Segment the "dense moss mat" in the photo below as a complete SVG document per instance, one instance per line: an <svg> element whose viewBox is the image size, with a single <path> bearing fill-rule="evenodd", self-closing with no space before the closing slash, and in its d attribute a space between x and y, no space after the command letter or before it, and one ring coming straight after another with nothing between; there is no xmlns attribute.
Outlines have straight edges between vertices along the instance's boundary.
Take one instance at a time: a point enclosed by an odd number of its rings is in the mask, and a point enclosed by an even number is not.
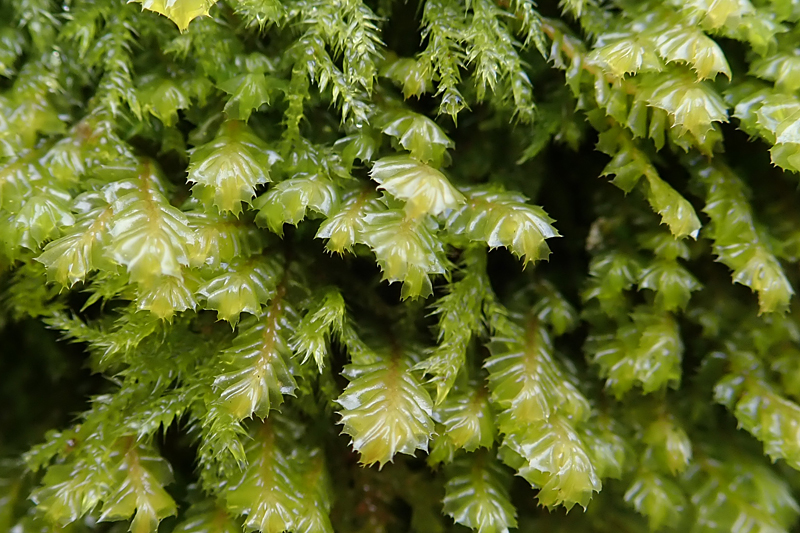
<svg viewBox="0 0 800 533"><path fill-rule="evenodd" d="M0 502L0 533L132 531L138 533L265 532L608 532L777 533L797 530L800 444L800 318L794 296L800 256L800 207L796 172L800 171L800 2L790 0L236 0L0 0Z"/></svg>

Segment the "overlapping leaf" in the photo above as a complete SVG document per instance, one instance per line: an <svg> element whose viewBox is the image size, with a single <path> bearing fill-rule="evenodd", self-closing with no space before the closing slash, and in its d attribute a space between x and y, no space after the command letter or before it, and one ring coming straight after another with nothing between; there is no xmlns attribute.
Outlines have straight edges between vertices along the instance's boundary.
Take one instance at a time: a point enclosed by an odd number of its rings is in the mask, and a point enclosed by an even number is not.
<svg viewBox="0 0 800 533"><path fill-rule="evenodd" d="M586 350L600 367L601 373L606 379L606 386L619 396L636 386L641 386L644 393L649 393L668 386L676 386L681 378L680 366L684 349L677 323L668 313L654 313L644 309L633 313L633 323L623 325L614 333L589 338Z"/></svg>
<svg viewBox="0 0 800 533"><path fill-rule="evenodd" d="M202 196L213 196L213 203L222 212L231 212L237 216L242 210L241 203L250 203L254 197L256 186L270 182L269 169L280 158L275 152L270 150L264 142L242 123L236 122L228 122L223 127L221 134L210 142L192 150L190 164L188 170L188 181L194 183L193 192Z"/></svg>
<svg viewBox="0 0 800 533"><path fill-rule="evenodd" d="M230 348L221 355L225 366L213 383L219 395L219 403L238 419L248 418L254 414L262 418L268 416L270 410L278 407L283 401L283 395L292 395L297 387L289 362L291 351L288 345L288 339L291 334L286 318L286 313L291 313L291 307L284 301L280 287L263 316L258 319L252 319L240 326L240 332Z"/></svg>
<svg viewBox="0 0 800 533"><path fill-rule="evenodd" d="M434 237L433 230L435 226L429 219L409 220L402 211L388 210L367 214L364 219L364 227L361 233L362 241L372 249L381 268L384 280L392 282L401 281L403 285L401 296L405 298L410 297L429 296L432 292L431 274L444 274L446 270L442 244Z"/></svg>
<svg viewBox="0 0 800 533"><path fill-rule="evenodd" d="M344 373L350 382L337 401L341 408L341 422L344 426L343 432L352 437L353 448L359 452L362 464L371 465L377 462L381 467L391 461L397 453L413 454L419 449L426 451L434 428L432 417L432 402L427 392L411 372L411 365L401 359L385 359L371 364L351 364L346 367Z"/></svg>
<svg viewBox="0 0 800 533"><path fill-rule="evenodd" d="M156 12L167 17L175 23L182 32L186 30L192 20L200 16L207 16L214 3L210 0L135 0L141 3L143 8Z"/></svg>
<svg viewBox="0 0 800 533"><path fill-rule="evenodd" d="M296 225L305 218L309 210L324 215L330 215L336 208L339 202L339 190L329 179L318 176L294 178L281 182L264 195L258 199L254 205L259 211L257 219L275 233L282 235L284 224Z"/></svg>
<svg viewBox="0 0 800 533"><path fill-rule="evenodd" d="M146 283L162 276L181 277L181 266L189 266L188 249L194 242L194 235L189 227L186 216L168 203L162 192L160 180L152 163L144 162L138 170L138 175L135 179L113 183L105 189L106 198L112 201L114 216L109 229L110 244L107 250L113 260L126 267L132 282Z"/></svg>
<svg viewBox="0 0 800 533"><path fill-rule="evenodd" d="M222 273L202 285L197 293L206 300L206 308L216 310L218 319L227 321L235 326L238 322L241 313L246 312L255 315L259 315L262 307L275 295L275 289L279 281L279 269L272 263L262 257L257 256L247 259L234 259Z"/></svg>
<svg viewBox="0 0 800 533"><path fill-rule="evenodd" d="M410 157L420 162L436 166L441 163L446 149L453 147L453 143L436 123L423 115L405 111L390 114L382 119L382 132L394 137L401 146L410 152Z"/></svg>
<svg viewBox="0 0 800 533"><path fill-rule="evenodd" d="M509 527L516 527L516 512L510 501L508 486L511 476L488 453L480 452L474 456L464 456L452 464L448 469L449 476L445 487L444 512L453 518L455 522L471 528L481 533L507 533Z"/></svg>
<svg viewBox="0 0 800 533"><path fill-rule="evenodd" d="M561 415L554 415L548 419L532 424L521 432L506 435L500 454L505 463L516 470L518 474L539 490L537 497L541 504L547 507L562 505L569 509L577 504L585 508L589 503L593 493L600 491L602 485L591 457L590 451L570 422Z"/></svg>
<svg viewBox="0 0 800 533"><path fill-rule="evenodd" d="M177 510L175 502L162 486L172 482L172 472L169 464L160 457L143 448L133 447L126 450L114 475L114 491L105 501L101 511L100 519L112 521L129 519L133 516L130 529L132 533L152 533L156 531L159 523L163 518L176 514Z"/></svg>
<svg viewBox="0 0 800 533"><path fill-rule="evenodd" d="M319 454L300 442L302 431L290 421L278 416L272 416L257 429L247 450L248 466L224 491L228 508L232 513L243 515L246 528L267 533L281 533L288 531L329 533L333 531L328 516L330 508L330 496L325 481L324 464L319 463Z"/></svg>
<svg viewBox="0 0 800 533"><path fill-rule="evenodd" d="M560 236L552 225L553 221L542 208L528 204L524 196L497 188L476 188L465 191L468 200L463 206L450 212L447 217L447 230L455 234L464 235L472 240L486 242L490 248L505 247L522 260L524 264L548 258L550 251L544 240Z"/></svg>
<svg viewBox="0 0 800 533"><path fill-rule="evenodd" d="M530 424L547 419L558 411L565 413L579 421L587 416L589 407L587 400L567 378L554 359L552 342L549 333L543 327L532 325L525 336L505 338L499 337L493 340L491 357L487 359L485 365L490 374L488 379L492 402L500 412L496 421L501 432L510 432L521 423Z"/></svg>
<svg viewBox="0 0 800 533"><path fill-rule="evenodd" d="M454 209L465 202L464 196L455 188L441 172L429 165L407 156L390 156L376 161L371 172L371 177L381 186L378 188L385 190L396 198L406 201L406 211L409 217L416 218L425 214L438 215L448 210Z"/></svg>

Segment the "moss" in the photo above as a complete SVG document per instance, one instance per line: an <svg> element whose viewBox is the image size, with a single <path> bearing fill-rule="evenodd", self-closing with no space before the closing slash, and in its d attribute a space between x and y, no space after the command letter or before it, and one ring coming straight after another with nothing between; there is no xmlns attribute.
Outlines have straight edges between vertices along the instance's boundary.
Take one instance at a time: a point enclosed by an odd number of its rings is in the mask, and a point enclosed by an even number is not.
<svg viewBox="0 0 800 533"><path fill-rule="evenodd" d="M800 247L796 173L800 171L800 61L796 56L800 3L784 0L597 1L391 0L146 0L125 4L110 0L9 0L0 4L0 258L3 412L0 416L0 532L210 531L316 532L596 531L787 532L797 527L800 456L800 326L794 296Z"/></svg>

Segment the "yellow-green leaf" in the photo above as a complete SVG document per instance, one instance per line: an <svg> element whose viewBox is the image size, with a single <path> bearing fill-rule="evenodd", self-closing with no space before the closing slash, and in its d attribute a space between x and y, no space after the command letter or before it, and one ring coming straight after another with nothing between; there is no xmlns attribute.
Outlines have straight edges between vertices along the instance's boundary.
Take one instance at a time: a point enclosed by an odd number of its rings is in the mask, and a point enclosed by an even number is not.
<svg viewBox="0 0 800 533"><path fill-rule="evenodd" d="M182 33L188 28L190 22L194 19L201 16L207 16L211 7L216 3L214 0L128 0L129 3L135 1L141 3L143 8L158 13L167 17L177 25Z"/></svg>
<svg viewBox="0 0 800 533"><path fill-rule="evenodd" d="M406 211L410 217L416 218L425 214L438 215L450 209L454 209L465 202L464 196L449 181L440 171L411 157L401 155L382 158L374 163L371 173L372 178L380 184L379 189L384 189L396 198L406 201Z"/></svg>

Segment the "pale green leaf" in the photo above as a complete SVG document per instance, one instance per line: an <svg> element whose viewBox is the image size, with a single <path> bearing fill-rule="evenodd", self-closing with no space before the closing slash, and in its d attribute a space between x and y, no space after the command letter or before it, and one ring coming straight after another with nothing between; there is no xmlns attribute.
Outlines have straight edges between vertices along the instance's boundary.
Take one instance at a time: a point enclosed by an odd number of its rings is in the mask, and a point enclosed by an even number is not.
<svg viewBox="0 0 800 533"><path fill-rule="evenodd" d="M153 164L146 162L140 166L137 179L113 183L104 190L107 198L116 198L112 205L114 215L109 229L110 245L106 251L114 261L126 267L132 282L146 283L162 276L181 277L181 267L189 264L188 249L194 242L194 235L184 214L169 204L161 191L160 179Z"/></svg>
<svg viewBox="0 0 800 533"><path fill-rule="evenodd" d="M684 309L688 303L691 296L691 292L699 290L703 287L696 278L675 260L657 260L642 270L638 284L640 289L649 289L656 292L655 305L666 311L674 311L678 309Z"/></svg>
<svg viewBox="0 0 800 533"><path fill-rule="evenodd" d="M352 249L356 242L361 242L363 238L362 234L365 228L365 216L367 212L375 208L376 199L369 189L356 189L345 193L337 211L332 213L320 226L315 238L329 239L326 243L326 249L335 253L341 254Z"/></svg>
<svg viewBox="0 0 800 533"><path fill-rule="evenodd" d="M240 332L231 346L221 356L223 366L220 373L214 381L214 387L218 393L219 403L239 420L250 417L254 414L262 418L268 417L270 410L280 406L284 395L293 395L297 385L288 363L292 353L286 339L291 333L284 317L288 310L279 289L262 318L250 320L240 326Z"/></svg>
<svg viewBox="0 0 800 533"><path fill-rule="evenodd" d="M491 448L493 443L496 431L493 412L488 401L488 392L480 383L472 383L462 386L457 386L434 411L434 419L445 427L444 433L439 438L445 438L456 448L462 448L470 452L474 451L479 448Z"/></svg>
<svg viewBox="0 0 800 533"><path fill-rule="evenodd" d="M371 177L380 185L378 189L383 189L396 198L406 201L406 211L410 217L416 218L425 214L438 215L448 210L456 208L465 202L464 196L456 189L442 173L433 167L407 156L400 155L383 158L375 162L371 171Z"/></svg>
<svg viewBox="0 0 800 533"><path fill-rule="evenodd" d="M114 472L113 493L106 499L101 511L100 521L124 520L133 517L130 529L131 533L155 533L161 520L177 513L176 504L170 495L162 487L172 481L172 469L165 460L144 447L135 445L130 438L130 444L120 452L122 457Z"/></svg>
<svg viewBox="0 0 800 533"><path fill-rule="evenodd" d="M344 374L351 381L336 402L342 407L340 423L344 425L343 433L352 437L353 448L360 454L360 463L367 465L378 463L380 468L398 453L413 455L418 448L426 452L434 427L432 417L432 402L428 394L411 372L410 366L402 360L391 359L370 364L352 364L345 367Z"/></svg>
<svg viewBox="0 0 800 533"><path fill-rule="evenodd" d="M500 453L502 460L539 491L537 497L540 503L546 507L562 505L569 510L576 504L586 508L594 492L600 492L602 485L589 455L590 451L568 420L563 415L555 415L546 420L541 420L528 426L522 431L505 436Z"/></svg>
<svg viewBox="0 0 800 533"><path fill-rule="evenodd" d="M721 98L709 84L684 76L673 76L665 75L654 79L643 93L643 97L650 106L662 109L669 114L674 125L682 131L688 131L698 139L702 139L707 132L711 130L714 122L728 122L727 108Z"/></svg>
<svg viewBox="0 0 800 533"><path fill-rule="evenodd" d="M638 472L624 496L625 501L631 504L637 512L647 517L651 530L658 530L665 526L679 524L686 509L686 499L680 488L673 480L666 476L662 476L652 472Z"/></svg>
<svg viewBox="0 0 800 533"><path fill-rule="evenodd" d="M640 72L657 72L662 70L663 66L649 42L631 38L624 38L595 49L586 59L591 63L600 65L603 69L616 78L621 78L628 74L636 74Z"/></svg>
<svg viewBox="0 0 800 533"><path fill-rule="evenodd" d="M481 533L508 533L508 527L517 527L516 510L511 502L508 488L511 478L510 474L486 452L479 452L469 455L464 455L447 468L447 481L445 485L445 492L443 512L453 518L455 522L471 528Z"/></svg>
<svg viewBox="0 0 800 533"><path fill-rule="evenodd" d="M212 0L128 0L129 3L133 1L141 3L143 8L158 13L167 17L175 23L181 32L185 31L188 27L190 22L194 19L201 16L208 16L210 8L216 3Z"/></svg>
<svg viewBox="0 0 800 533"><path fill-rule="evenodd" d="M166 276L139 286L137 291L138 309L149 311L159 318L170 321L175 314L197 307L197 303L194 295L198 281L191 276L184 274L180 277Z"/></svg>
<svg viewBox="0 0 800 533"><path fill-rule="evenodd" d="M299 323L292 339L291 348L298 355L303 357L302 363L304 364L313 356L320 373L326 365L326 357L329 352L331 339L341 335L344 327L345 313L345 303L340 292L335 289L328 289L303 318Z"/></svg>
<svg viewBox="0 0 800 533"><path fill-rule="evenodd" d="M550 251L544 240L560 236L552 225L553 221L541 207L529 205L525 196L508 192L496 187L477 187L466 190L467 202L447 215L447 230L454 234L467 236L471 240L484 242L491 248L506 247L526 265L532 261L547 259Z"/></svg>
<svg viewBox="0 0 800 533"><path fill-rule="evenodd" d="M230 322L233 327L237 324L241 313L245 312L255 315L259 315L263 306L274 296L276 287L280 278L279 268L273 263L262 257L256 256L249 258L235 259L227 265L223 272L202 285L198 290L198 295L205 299L205 308L216 310L218 319Z"/></svg>
<svg viewBox="0 0 800 533"><path fill-rule="evenodd" d="M271 230L279 235L283 235L283 225L288 224L297 225L305 218L309 210L326 216L331 214L337 207L339 202L339 190L330 179L318 176L309 177L295 177L279 183L266 194L258 198L254 205L259 211L256 219L259 223L264 224Z"/></svg>
<svg viewBox="0 0 800 533"><path fill-rule="evenodd" d="M445 151L454 146L443 130L432 120L422 115L408 111L400 111L389 114L381 120L382 124L381 128L384 133L397 139L401 146L410 152L410 157L428 165L437 166L441 164Z"/></svg>
<svg viewBox="0 0 800 533"><path fill-rule="evenodd" d="M732 74L724 54L717 44L700 30L693 28L675 27L661 34L655 39L658 52L666 62L680 61L690 64L697 74L698 79L714 78L720 72L730 79Z"/></svg>
<svg viewBox="0 0 800 533"><path fill-rule="evenodd" d="M244 124L236 121L229 121L222 127L220 135L210 142L192 149L187 180L195 184L192 191L196 194L203 193L206 187L213 196L214 205L222 212L231 212L237 216L242 210L241 203L250 203L255 196L255 188L270 181L269 169L280 157L273 151Z"/></svg>
<svg viewBox="0 0 800 533"><path fill-rule="evenodd" d="M219 84L219 88L230 95L224 109L225 113L232 119L248 121L253 111L257 111L263 104L269 104L273 96L281 86L280 81L259 71L236 76Z"/></svg>
<svg viewBox="0 0 800 533"><path fill-rule="evenodd" d="M442 242L435 238L433 232L435 225L427 219L409 220L402 211L390 210L366 214L364 221L364 227L361 233L362 241L372 249L383 274L383 279L392 282L399 281L403 282L401 298L426 297L432 293L432 285L429 275L446 273Z"/></svg>
<svg viewBox="0 0 800 533"><path fill-rule="evenodd" d="M517 331L513 337L495 337L489 347L492 355L486 361L485 366L489 373L488 381L492 405L498 410L497 425L500 433L511 433L522 424L527 426L551 418L558 411L576 420L583 420L588 416L589 404L586 399L569 379L553 357L553 347L549 332L539 325L530 324L527 332Z"/></svg>

